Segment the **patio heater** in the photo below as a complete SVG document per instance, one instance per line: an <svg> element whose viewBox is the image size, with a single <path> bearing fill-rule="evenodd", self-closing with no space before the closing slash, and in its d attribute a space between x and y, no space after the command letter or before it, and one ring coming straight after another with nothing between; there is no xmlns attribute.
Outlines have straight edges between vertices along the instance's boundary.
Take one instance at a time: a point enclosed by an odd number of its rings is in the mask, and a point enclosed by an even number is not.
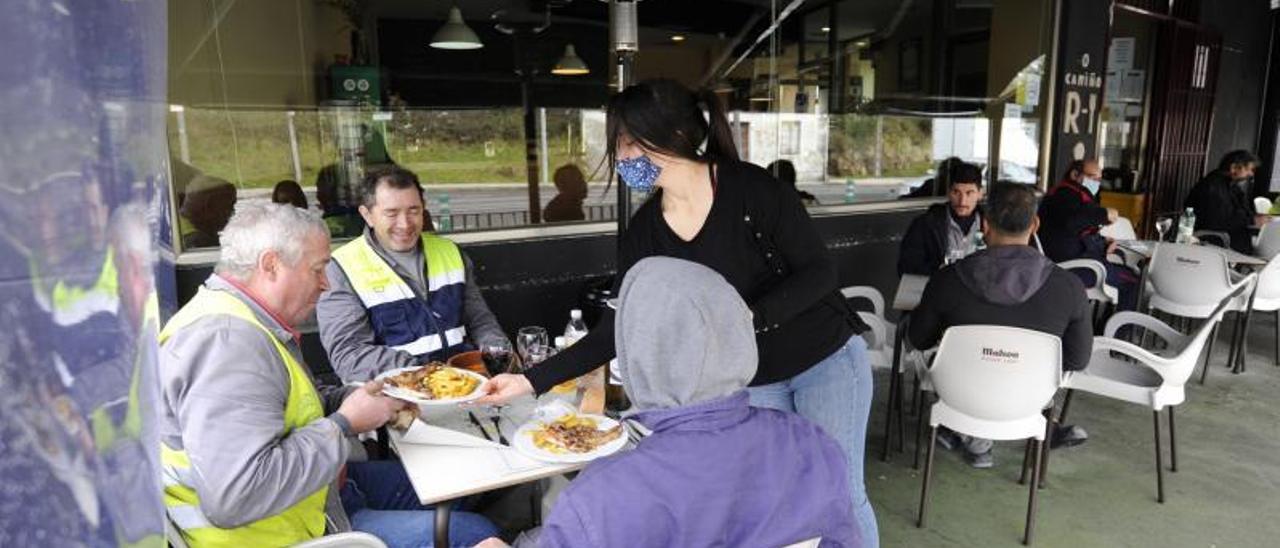
<svg viewBox="0 0 1280 548"><path fill-rule="evenodd" d="M610 5L610 45L614 58L614 83L615 91L620 92L634 82L633 66L639 43L637 11L638 0L611 0ZM619 179L616 184L617 192L617 222L619 242L629 223L633 210L630 189Z"/></svg>

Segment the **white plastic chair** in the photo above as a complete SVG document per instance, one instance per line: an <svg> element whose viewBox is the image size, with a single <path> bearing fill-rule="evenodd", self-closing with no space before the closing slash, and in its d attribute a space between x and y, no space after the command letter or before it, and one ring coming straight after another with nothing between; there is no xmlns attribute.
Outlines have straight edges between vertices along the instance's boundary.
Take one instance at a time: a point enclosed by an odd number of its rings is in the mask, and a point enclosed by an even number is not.
<svg viewBox="0 0 1280 548"><path fill-rule="evenodd" d="M1062 383L1061 360L1061 342L1058 337L1035 331L1011 327L970 325L950 327L944 334L930 371L930 377L939 399L932 407L929 420L931 431L924 473L917 527L923 527L927 511L933 459L938 427L943 426L960 433L993 440L1034 439L1034 459L1023 543L1030 544L1033 534L1040 465L1049 423L1041 413Z"/></svg>
<svg viewBox="0 0 1280 548"><path fill-rule="evenodd" d="M1161 243L1153 251L1148 279L1151 292L1148 301L1149 310L1162 312L1186 318L1209 319L1226 295L1231 294L1242 281L1233 278L1224 255L1211 248L1187 244ZM1202 373L1201 384L1207 377L1208 364L1217 332L1217 322L1207 322L1213 325L1205 358L1206 366ZM1245 299L1237 299L1228 310L1243 311L1246 307Z"/></svg>
<svg viewBox="0 0 1280 548"><path fill-rule="evenodd" d="M1269 198L1261 196L1253 198L1253 201L1256 213L1261 214L1267 214L1271 209L1274 203Z"/></svg>
<svg viewBox="0 0 1280 548"><path fill-rule="evenodd" d="M870 286L852 286L841 289L843 297L847 300L864 299L871 303L872 312L858 311L858 315L871 329L868 336L864 334L867 344L867 355L873 367L880 368L888 368L892 365L893 348L896 338L896 325L888 321L885 315L885 301L878 289Z"/></svg>
<svg viewBox="0 0 1280 548"><path fill-rule="evenodd" d="M387 548L386 544L380 539L368 533L354 532L338 533L324 536L319 538L293 545L293 548ZM173 548L189 548L176 525L166 513L165 528L165 535L169 546Z"/></svg>
<svg viewBox="0 0 1280 548"><path fill-rule="evenodd" d="M1275 353L1274 360L1276 365L1280 367L1280 255L1271 258L1267 264L1257 275L1251 310L1257 312L1269 312L1273 314L1276 321L1276 333L1273 339Z"/></svg>
<svg viewBox="0 0 1280 548"><path fill-rule="evenodd" d="M1254 276L1250 274L1229 293L1223 297L1204 323L1190 336L1181 333L1157 319L1137 312L1119 312L1108 321L1102 337L1095 337L1090 362L1084 370L1075 372L1064 381L1063 387L1150 407L1153 413L1157 476L1157 501L1163 503L1165 498L1159 412L1168 407L1172 471L1177 471L1176 438L1173 407L1185 401L1185 386L1222 316L1233 306L1233 302L1246 292ZM1116 338L1117 331L1126 326L1138 326L1162 340L1166 345L1164 351L1156 352Z"/></svg>
<svg viewBox="0 0 1280 548"><path fill-rule="evenodd" d="M293 548L387 548L386 544L374 535L362 532L347 532L343 533L332 534L294 545Z"/></svg>
<svg viewBox="0 0 1280 548"><path fill-rule="evenodd" d="M1255 247L1255 255L1268 260L1280 254L1280 220L1276 220L1268 223L1261 228Z"/></svg>
<svg viewBox="0 0 1280 548"><path fill-rule="evenodd" d="M1090 270L1094 275L1095 281L1093 285L1085 288L1086 299L1106 305L1115 305L1118 301L1118 289L1106 284L1106 267L1097 260L1089 259L1074 259L1057 263L1060 268L1067 270Z"/></svg>

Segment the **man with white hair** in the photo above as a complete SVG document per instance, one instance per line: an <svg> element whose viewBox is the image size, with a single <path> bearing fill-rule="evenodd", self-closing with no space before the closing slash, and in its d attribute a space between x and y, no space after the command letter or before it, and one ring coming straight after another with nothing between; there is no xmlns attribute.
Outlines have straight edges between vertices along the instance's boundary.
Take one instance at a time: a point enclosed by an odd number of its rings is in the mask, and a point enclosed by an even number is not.
<svg viewBox="0 0 1280 548"><path fill-rule="evenodd" d="M327 287L325 268L330 258L327 226L316 216L298 208L259 200L241 202L221 235L221 256L214 273L160 333L161 426L160 435L167 513L190 546L285 546L330 533L354 529L374 533L391 546L418 546L432 538L430 511L417 504L402 467L393 460L346 464L352 450L349 437L383 426L404 404L380 394L380 383L369 383L363 388L316 386L302 358L296 324L309 317L321 292ZM494 533L494 527L479 515L455 513L451 522L454 542L473 542Z"/></svg>

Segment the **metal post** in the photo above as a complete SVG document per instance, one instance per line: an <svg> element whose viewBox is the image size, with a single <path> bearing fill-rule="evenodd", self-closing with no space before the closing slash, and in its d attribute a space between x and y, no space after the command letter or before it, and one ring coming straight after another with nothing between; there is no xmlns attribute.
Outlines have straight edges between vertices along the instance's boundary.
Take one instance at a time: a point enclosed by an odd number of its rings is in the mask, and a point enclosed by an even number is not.
<svg viewBox="0 0 1280 548"><path fill-rule="evenodd" d="M293 166L294 180L298 182L302 182L302 172L295 120L296 111L287 111L287 124L289 137L291 157ZM184 150L185 148L185 137L184 139Z"/></svg>
<svg viewBox="0 0 1280 548"><path fill-rule="evenodd" d="M550 180L547 127L546 107L539 107L537 120L540 158L540 184L547 184Z"/></svg>
<svg viewBox="0 0 1280 548"><path fill-rule="evenodd" d="M611 47L614 53L615 91L620 93L633 82L634 55L638 50L638 29L637 2L632 0L614 0L610 5L610 25ZM618 179L615 183L617 190L617 227L618 241L621 242L621 237L626 231L632 211L630 189Z"/></svg>
<svg viewBox="0 0 1280 548"><path fill-rule="evenodd" d="M876 177L882 177L883 141L883 116L876 115L875 142L874 173Z"/></svg>
<svg viewBox="0 0 1280 548"><path fill-rule="evenodd" d="M521 87L526 155L526 163L530 224L537 224L541 222L541 210L539 188L539 164L537 160L537 147L538 141L536 135L537 128L535 112L532 97L532 75L526 70L521 72Z"/></svg>
<svg viewBox="0 0 1280 548"><path fill-rule="evenodd" d="M170 111L174 113L176 117L179 138L180 158L183 162L189 164L190 160L189 140L185 120L185 107L181 105L170 105Z"/></svg>

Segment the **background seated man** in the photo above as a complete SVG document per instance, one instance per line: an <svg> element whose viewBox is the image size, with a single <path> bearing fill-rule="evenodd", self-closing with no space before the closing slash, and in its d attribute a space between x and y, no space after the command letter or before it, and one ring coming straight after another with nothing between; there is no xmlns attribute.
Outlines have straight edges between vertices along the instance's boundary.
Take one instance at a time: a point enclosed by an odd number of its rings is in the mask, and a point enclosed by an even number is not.
<svg viewBox="0 0 1280 548"><path fill-rule="evenodd" d="M718 273L698 264L665 256L643 259L629 270L621 287L616 323L618 368L635 412L631 417L653 431L635 449L595 461L562 492L538 537L537 545L567 547L783 546L820 536L824 546L859 547L844 454L832 439L799 415L750 406L745 388L757 369L757 351L750 311L737 293ZM502 546L492 541L483 546Z"/></svg>
<svg viewBox="0 0 1280 548"><path fill-rule="evenodd" d="M553 182L557 190L557 195L549 201L543 211L543 219L547 222L559 222L582 221L586 219L586 214L583 207L584 201L588 195L588 186L583 171L576 165L571 163L558 167L553 176Z"/></svg>
<svg viewBox="0 0 1280 548"><path fill-rule="evenodd" d="M1044 253L1056 263L1074 259L1091 259L1099 262L1108 270L1106 283L1118 289L1120 302L1118 308L1124 310L1134 310L1137 301L1139 276L1123 265L1107 261L1107 255L1115 251L1115 243L1099 233L1102 226L1110 224L1118 218L1118 212L1112 208L1105 208L1098 204L1102 173L1099 163L1093 159L1072 161L1064 178L1048 190L1040 207L1041 224L1038 233ZM1094 275L1088 271L1077 271L1085 283L1092 284Z"/></svg>
<svg viewBox="0 0 1280 548"><path fill-rule="evenodd" d="M432 535L433 514L417 503L402 466L394 460L347 464L354 435L372 430L387 422L404 403L382 396L380 382L361 388L316 386L302 357L295 325L307 319L326 284L324 269L329 259L328 227L315 215L291 206L256 200L240 203L223 232L221 257L213 275L160 332L159 372L162 395L161 448L167 512L190 546L282 546L353 528L374 534L392 546L417 546ZM496 529L480 515L453 513L451 536L457 542L475 542L493 534Z"/></svg>
<svg viewBox="0 0 1280 548"><path fill-rule="evenodd" d="M326 272L329 288L321 297L316 311L321 340L336 373L345 381L364 381L393 368L418 365L431 360L443 361L457 353L507 339L475 283L472 263L452 241L424 231L424 204L422 187L415 173L393 166L371 170L362 181L362 205L358 209L368 226L362 235L336 250Z"/></svg>
<svg viewBox="0 0 1280 548"><path fill-rule="evenodd" d="M952 326L981 324L1018 327L1039 331L1061 337L1063 345L1063 369L1071 371L1083 369L1087 365L1092 347L1090 308L1079 279L1062 269L1029 245L1029 239L1038 227L1036 196L1032 188L1018 183L998 182L992 188L987 201L984 233L989 247L941 271L928 281L919 307L912 314L908 330L909 339L914 348L926 349L936 345L946 329ZM993 465L990 440L965 439L968 460L974 467L985 468ZM1083 430L1071 427L1060 427L1053 435L1059 443L1073 444L1083 440Z"/></svg>
<svg viewBox="0 0 1280 548"><path fill-rule="evenodd" d="M981 230L981 208L979 204L983 196L981 168L955 159L946 161L939 167L948 169L945 176L940 172L938 176L947 179L947 203L932 205L912 222L900 245L898 264L898 274L932 275L947 262L948 253L954 252L958 255L967 255L975 250L975 234Z"/></svg>
<svg viewBox="0 0 1280 548"><path fill-rule="evenodd" d="M801 201L806 207L811 206L820 205L815 195L797 188L797 173L794 165L790 160L780 159L769 164L766 169L778 180L778 182L795 190Z"/></svg>
<svg viewBox="0 0 1280 548"><path fill-rule="evenodd" d="M1204 176L1191 190L1185 202L1186 206L1194 209L1196 220L1195 229L1225 232L1229 235L1231 248L1245 254L1253 254L1251 228L1258 227L1266 223L1268 219L1264 212L1255 211L1249 186L1260 160L1247 150L1235 150L1224 155L1217 169Z"/></svg>

